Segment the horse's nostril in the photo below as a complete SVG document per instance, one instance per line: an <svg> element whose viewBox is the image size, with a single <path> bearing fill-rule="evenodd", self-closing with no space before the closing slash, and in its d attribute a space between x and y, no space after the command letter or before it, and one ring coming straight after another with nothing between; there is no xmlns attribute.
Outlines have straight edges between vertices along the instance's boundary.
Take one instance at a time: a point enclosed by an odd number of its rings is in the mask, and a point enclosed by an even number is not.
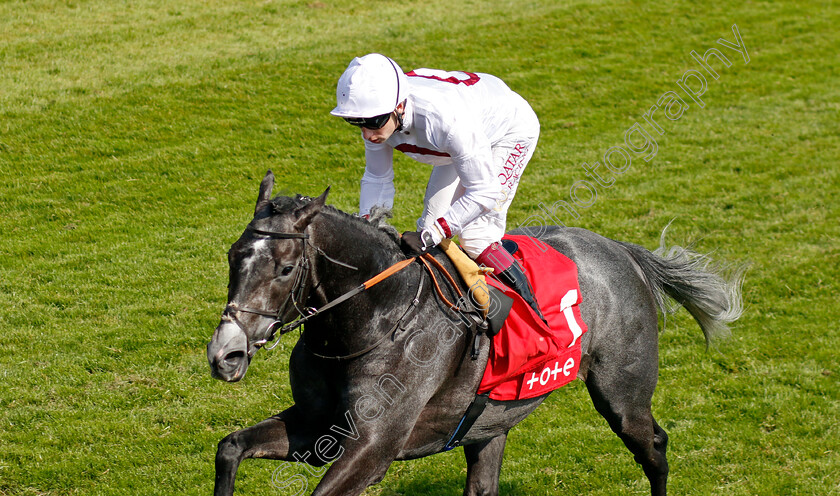
<svg viewBox="0 0 840 496"><path fill-rule="evenodd" d="M243 351L235 351L227 354L224 358L224 362L231 363L235 363L240 361L244 359L247 354Z"/></svg>

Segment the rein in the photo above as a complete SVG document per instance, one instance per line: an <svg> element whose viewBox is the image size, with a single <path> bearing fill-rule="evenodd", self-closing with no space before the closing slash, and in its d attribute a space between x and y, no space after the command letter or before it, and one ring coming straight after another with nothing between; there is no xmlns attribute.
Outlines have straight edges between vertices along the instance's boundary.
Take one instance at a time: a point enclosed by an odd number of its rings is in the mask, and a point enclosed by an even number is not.
<svg viewBox="0 0 840 496"><path fill-rule="evenodd" d="M397 263L351 290L347 292L318 309L309 308L307 313L300 318L292 322L286 324L278 330L273 331L269 340L273 339L275 332L279 332L281 336L295 329L303 324L308 320L332 308L357 295L402 270L412 263L415 259L407 259Z"/></svg>
<svg viewBox="0 0 840 496"><path fill-rule="evenodd" d="M255 234L276 239L301 239L302 253L297 265L298 269L292 289L281 307L275 312L228 304L223 313L231 316L242 329L245 329L236 317L235 312L244 312L274 318L275 322L269 325L270 336L253 343L258 348L273 340L276 334L283 335L301 326L308 320L325 312L359 294L401 271L416 261L420 261L431 277L436 293L447 306L456 312L463 312L462 308L448 300L444 294L432 269L432 265L443 273L457 294L459 302L465 302L463 294L453 277L441 263L428 253L397 262L358 286L319 308L308 307L302 309L306 284L312 267L305 247L309 246L332 263L354 270L358 268L331 258L323 250L309 242L309 233L294 233L259 230L249 225L245 229ZM397 330L404 320L419 303L419 299L423 286L423 273L421 273L421 280L416 294L409 307L391 329L372 345L364 349L345 356L330 356L318 354L307 348L309 352L318 357L338 360L355 358L371 351L381 344L387 337ZM291 322L285 323L281 320L290 302L301 316ZM279 344L279 340L265 349L271 350Z"/></svg>
<svg viewBox="0 0 840 496"><path fill-rule="evenodd" d="M319 358L337 360L347 360L361 356L371 351L376 348L385 341L388 337L393 335L401 326L405 320L410 314L420 303L420 296L422 292L424 280L424 273L421 273L421 277L416 294L409 306L402 315L386 333L370 346L356 352L346 355L336 356L320 354L314 351L307 345L305 337L302 338L304 346L310 354ZM409 263L414 260L408 259Z"/></svg>
<svg viewBox="0 0 840 496"><path fill-rule="evenodd" d="M462 308L450 302L444 294L431 267L433 265L443 272L459 296L459 301L463 301L463 294L452 276L442 264L429 254L425 253L421 256L415 256L399 262L386 269L356 288L329 303L315 312L295 322L298 326L304 321L356 295L395 274L399 272L415 261L420 261L430 276L437 295L446 303L449 308L457 312L461 312ZM303 344L309 353L319 358L337 360L347 360L361 356L375 349L398 330L406 319L419 304L424 284L425 272L421 272L421 278L414 298L402 315L387 332L374 343L363 349L350 354L337 356L319 354L310 348L303 337Z"/></svg>

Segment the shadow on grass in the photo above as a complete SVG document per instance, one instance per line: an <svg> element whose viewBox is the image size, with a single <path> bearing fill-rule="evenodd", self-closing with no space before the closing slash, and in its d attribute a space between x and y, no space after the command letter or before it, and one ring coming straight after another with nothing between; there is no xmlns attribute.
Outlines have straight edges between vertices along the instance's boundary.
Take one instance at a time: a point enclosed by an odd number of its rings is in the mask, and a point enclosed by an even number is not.
<svg viewBox="0 0 840 496"><path fill-rule="evenodd" d="M465 477L456 477L443 480L435 480L427 481L420 478L401 481L396 487L385 489L379 496L415 495L434 496L452 496L462 494L465 486ZM526 496L534 493L527 487L521 484L502 481L499 486L499 494L503 494L509 496Z"/></svg>

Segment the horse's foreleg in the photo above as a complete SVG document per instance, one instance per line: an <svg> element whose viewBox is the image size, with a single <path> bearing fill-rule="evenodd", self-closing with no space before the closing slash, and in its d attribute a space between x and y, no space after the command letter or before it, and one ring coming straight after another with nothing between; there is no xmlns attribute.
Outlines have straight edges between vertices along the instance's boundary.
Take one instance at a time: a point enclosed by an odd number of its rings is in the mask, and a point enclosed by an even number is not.
<svg viewBox="0 0 840 496"><path fill-rule="evenodd" d="M388 414L357 423L349 409L345 414L345 419L331 428L333 434L340 432L344 435L339 446L328 443L321 447L315 446L316 454L320 451L324 457L328 457L331 464L311 496L356 496L364 492L366 488L381 481L392 463L400 453L411 435L418 417L423 408L419 401L429 401L424 397L420 397L418 401L395 402Z"/></svg>
<svg viewBox="0 0 840 496"><path fill-rule="evenodd" d="M464 496L497 496L499 492L499 480L507 434L505 433L489 440L464 446L464 452L467 463L467 477Z"/></svg>
<svg viewBox="0 0 840 496"><path fill-rule="evenodd" d="M354 444L346 447L339 458L334 461L313 492L311 496L356 496L362 493L367 487L379 483L384 477L389 467L396 457L402 444L398 442L396 447L391 440L380 440L379 442L362 445Z"/></svg>
<svg viewBox="0 0 840 496"><path fill-rule="evenodd" d="M233 492L236 473L242 460L250 458L288 459L290 453L297 447L312 442L312 437L306 435L307 430L305 420L294 406L279 414L250 427L235 432L227 436L219 443L215 461L216 470L214 496L231 496Z"/></svg>

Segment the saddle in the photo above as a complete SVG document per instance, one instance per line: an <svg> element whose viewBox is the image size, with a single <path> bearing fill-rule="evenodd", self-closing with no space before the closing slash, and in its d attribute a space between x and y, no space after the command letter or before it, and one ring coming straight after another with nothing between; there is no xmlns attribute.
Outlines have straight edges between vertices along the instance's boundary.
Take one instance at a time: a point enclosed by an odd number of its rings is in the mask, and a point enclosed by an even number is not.
<svg viewBox="0 0 840 496"><path fill-rule="evenodd" d="M578 306L582 300L577 275L577 267L570 259L537 239L525 236L505 236L502 245L524 267L548 322L541 320L530 306L514 291L493 278L488 280L473 261L464 254L451 258L456 266L466 265L466 272L481 272L481 280L486 290L471 290L470 295L484 293L487 297L487 315L496 318L491 336L491 349L485 371L475 397L444 450L448 450L458 446L482 411L488 399L505 401L527 399L543 395L570 382L577 376L581 355L581 336L587 331ZM460 249L448 246L443 250L449 253ZM482 288L481 284L474 283L470 287Z"/></svg>
<svg viewBox="0 0 840 496"><path fill-rule="evenodd" d="M493 269L479 267L476 262L461 250L459 246L445 238L439 246L451 261L467 286L470 299L474 306L480 310L486 319L488 326L486 333L491 337L497 334L502 327L512 308L514 300L496 288L487 284L485 274L493 271ZM509 245L502 245L510 251Z"/></svg>

